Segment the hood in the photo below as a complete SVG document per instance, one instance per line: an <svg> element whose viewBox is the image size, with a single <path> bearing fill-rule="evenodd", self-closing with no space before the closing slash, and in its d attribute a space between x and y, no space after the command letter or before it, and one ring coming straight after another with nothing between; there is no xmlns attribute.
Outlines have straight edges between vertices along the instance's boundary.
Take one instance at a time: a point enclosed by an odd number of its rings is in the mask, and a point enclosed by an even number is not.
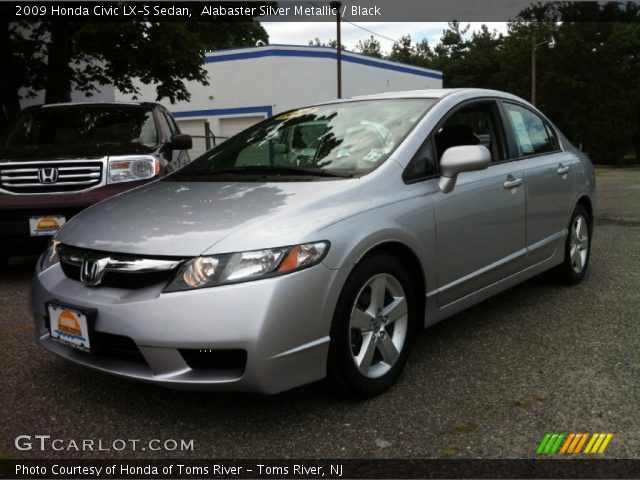
<svg viewBox="0 0 640 480"><path fill-rule="evenodd" d="M158 181L101 202L78 214L61 229L56 238L66 244L87 248L114 252L163 256L198 256L214 246L218 253L225 251L236 251L288 245L300 241L322 240L318 238L305 238L305 235L314 235L319 228L335 221L337 216L344 215L352 208L363 208L354 203L370 203L371 199L359 198L355 191L363 179L330 181L253 183L249 182L192 182Z"/></svg>
<svg viewBox="0 0 640 480"><path fill-rule="evenodd" d="M125 155L146 154L153 153L157 147L150 147L139 144L88 144L84 145L45 145L29 147L0 147L0 162L51 161L62 161L74 159L97 159L112 155Z"/></svg>

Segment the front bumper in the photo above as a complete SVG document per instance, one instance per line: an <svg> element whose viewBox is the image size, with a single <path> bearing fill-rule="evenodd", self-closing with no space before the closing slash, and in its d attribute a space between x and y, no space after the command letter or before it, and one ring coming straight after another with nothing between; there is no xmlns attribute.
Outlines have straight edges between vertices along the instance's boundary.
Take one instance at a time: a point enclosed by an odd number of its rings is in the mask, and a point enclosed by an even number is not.
<svg viewBox="0 0 640 480"><path fill-rule="evenodd" d="M162 293L163 284L134 290L87 286L66 277L58 264L42 272L35 272L31 297L31 305L36 325L36 340L46 349L73 362L111 374L170 387L187 389L250 391L264 393L275 393L325 377L330 325L339 293L348 273L347 269L333 270L321 265L280 277L184 292ZM48 332L45 303L52 300L67 305L97 309L95 333L129 338L139 351L141 362L108 355L81 352L52 340ZM246 351L246 362L242 368L224 369L191 368L182 353L186 349L192 351Z"/></svg>

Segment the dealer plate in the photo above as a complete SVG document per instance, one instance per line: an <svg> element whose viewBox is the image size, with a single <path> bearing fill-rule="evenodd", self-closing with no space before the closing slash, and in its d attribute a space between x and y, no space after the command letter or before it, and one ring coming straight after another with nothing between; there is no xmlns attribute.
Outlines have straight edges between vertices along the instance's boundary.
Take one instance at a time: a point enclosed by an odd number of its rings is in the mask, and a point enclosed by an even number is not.
<svg viewBox="0 0 640 480"><path fill-rule="evenodd" d="M56 234L58 231L66 221L66 217L59 215L51 215L45 216L30 217L29 221L30 235L33 236L48 236Z"/></svg>
<svg viewBox="0 0 640 480"><path fill-rule="evenodd" d="M91 327L87 312L53 303L47 303L50 329L50 335L52 339L64 344L86 352L91 351L90 334Z"/></svg>

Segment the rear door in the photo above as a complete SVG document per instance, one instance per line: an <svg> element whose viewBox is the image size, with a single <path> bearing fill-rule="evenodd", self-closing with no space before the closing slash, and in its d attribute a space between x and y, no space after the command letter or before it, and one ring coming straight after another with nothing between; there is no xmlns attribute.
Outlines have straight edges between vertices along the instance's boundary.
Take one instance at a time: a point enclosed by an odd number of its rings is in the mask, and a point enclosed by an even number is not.
<svg viewBox="0 0 640 480"><path fill-rule="evenodd" d="M507 147L498 103L494 100L484 100L465 104L452 112L436 130L434 137L439 161L446 149L454 146L474 144L484 144L492 154L492 163L487 170L461 173L452 192L445 194L438 192L434 197L436 224L438 295L438 305L442 307L496 282L522 269L526 252L525 245L525 221L526 215L525 200L524 173L519 162L509 162L506 157Z"/></svg>
<svg viewBox="0 0 640 480"><path fill-rule="evenodd" d="M529 264L535 264L552 256L558 248L563 248L569 214L571 213L577 159L573 154L562 151L555 131L549 122L532 109L520 104L504 101L503 105L511 146L511 156L523 167L526 183L527 205L526 238Z"/></svg>

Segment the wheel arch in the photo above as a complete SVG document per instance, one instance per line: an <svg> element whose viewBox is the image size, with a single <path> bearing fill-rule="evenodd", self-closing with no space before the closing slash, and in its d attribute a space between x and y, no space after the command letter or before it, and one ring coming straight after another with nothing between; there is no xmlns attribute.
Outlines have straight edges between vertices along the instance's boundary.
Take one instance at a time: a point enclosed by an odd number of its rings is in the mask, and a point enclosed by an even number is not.
<svg viewBox="0 0 640 480"><path fill-rule="evenodd" d="M589 220L590 226L592 229L595 218L594 219L593 205L592 200L586 195L582 195L575 204L580 205L586 210L589 215Z"/></svg>
<svg viewBox="0 0 640 480"><path fill-rule="evenodd" d="M415 251L407 245L401 242L393 240L384 241L373 246L361 255L356 262L356 265L379 253L386 253L398 259L405 267L410 277L416 298L417 317L419 322L422 321L421 327L424 327L424 320L426 304L426 278L419 258Z"/></svg>

